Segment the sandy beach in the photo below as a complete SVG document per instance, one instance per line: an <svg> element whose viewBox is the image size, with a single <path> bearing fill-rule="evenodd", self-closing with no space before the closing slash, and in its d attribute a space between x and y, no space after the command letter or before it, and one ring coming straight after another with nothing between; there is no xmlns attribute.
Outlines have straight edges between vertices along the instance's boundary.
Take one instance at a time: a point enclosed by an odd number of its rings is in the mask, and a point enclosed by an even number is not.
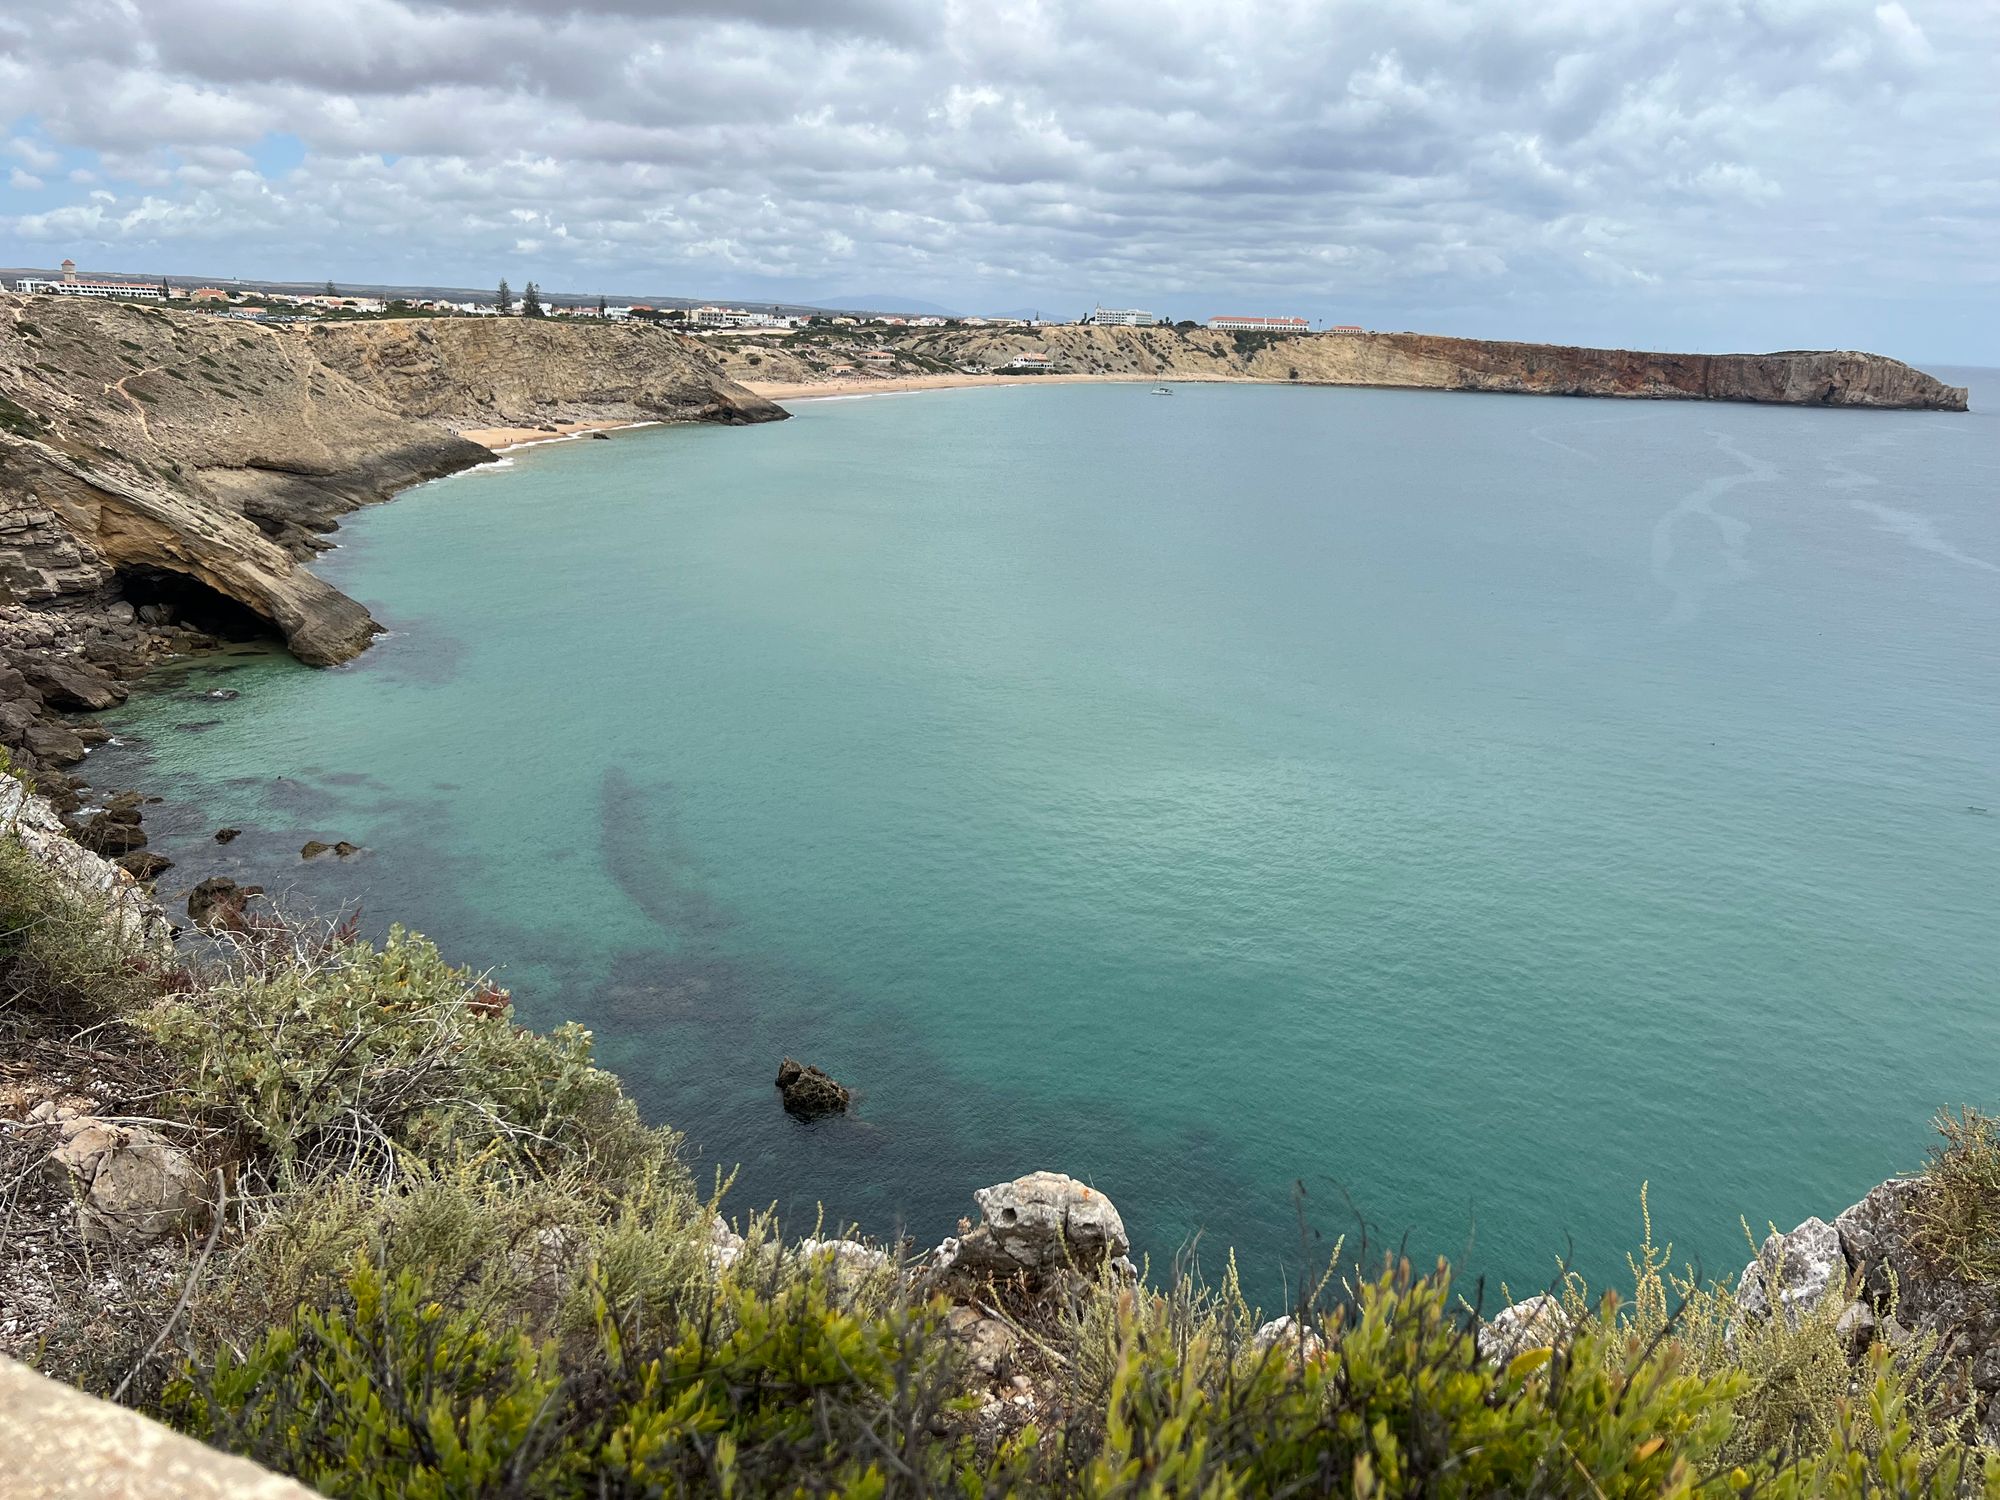
<svg viewBox="0 0 2000 1500"><path fill-rule="evenodd" d="M497 452L538 443L555 441L597 430L613 430L653 424L642 422L593 421L560 424L553 430L525 427L473 429L458 429L458 435Z"/></svg>
<svg viewBox="0 0 2000 1500"><path fill-rule="evenodd" d="M1151 385L1202 382L1242 382L1245 377L1204 375L1072 374L974 376L962 374L892 377L859 376L810 382L738 382L755 394L776 401L956 388L1010 385L1041 385L1063 383L1141 383Z"/></svg>

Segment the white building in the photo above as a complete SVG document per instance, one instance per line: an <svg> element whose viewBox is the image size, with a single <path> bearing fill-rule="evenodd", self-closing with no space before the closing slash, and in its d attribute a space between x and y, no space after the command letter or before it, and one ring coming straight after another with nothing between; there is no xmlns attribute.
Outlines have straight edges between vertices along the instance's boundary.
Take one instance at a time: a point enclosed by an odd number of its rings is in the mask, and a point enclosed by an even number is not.
<svg viewBox="0 0 2000 1500"><path fill-rule="evenodd" d="M1146 311L1134 309L1107 309L1100 306L1095 308L1083 322L1103 326L1156 326L1160 320L1156 315Z"/></svg>
<svg viewBox="0 0 2000 1500"><path fill-rule="evenodd" d="M160 284L87 280L78 278L73 260L66 259L62 262L60 279L24 277L16 282L16 290L25 294L37 293L100 298L134 298L161 301L163 294Z"/></svg>
<svg viewBox="0 0 2000 1500"><path fill-rule="evenodd" d="M1209 318L1207 326L1211 329L1221 331L1269 332L1278 333L1304 333L1310 331L1307 319L1292 317L1225 315Z"/></svg>

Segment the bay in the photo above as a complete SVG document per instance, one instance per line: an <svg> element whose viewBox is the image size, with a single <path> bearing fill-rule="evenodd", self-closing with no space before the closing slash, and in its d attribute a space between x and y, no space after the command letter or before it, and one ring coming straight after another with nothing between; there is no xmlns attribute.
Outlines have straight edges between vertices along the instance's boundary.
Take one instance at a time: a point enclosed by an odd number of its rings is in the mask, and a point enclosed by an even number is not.
<svg viewBox="0 0 2000 1500"><path fill-rule="evenodd" d="M401 921L511 986L525 1022L582 1021L650 1116L685 1131L701 1170L741 1168L730 1201L935 1241L969 1211L972 1188L1039 1167L1073 1172L1109 1192L1157 1267L1193 1242L1212 1276L1229 1245L1268 1304L1338 1237L1449 1255L1520 1290L1573 1263L1615 1279L1648 1181L1657 1234L1713 1275L1747 1259L1742 1227L1832 1213L1922 1154L1934 1110L1995 1100L2000 1017L2000 424L1987 414L1875 413L1276 387L1018 387L798 404L794 421L751 429L653 428L523 450L349 519L320 571L374 609L392 633L351 667L313 673L268 650L210 659L122 709L92 774L166 794L148 820L183 885L213 872L259 881L296 909L359 902L368 931ZM781 1113L770 1078L784 1053L822 1064L860 1093L851 1118L804 1126ZM297 860L309 836L363 843L353 860Z"/></svg>

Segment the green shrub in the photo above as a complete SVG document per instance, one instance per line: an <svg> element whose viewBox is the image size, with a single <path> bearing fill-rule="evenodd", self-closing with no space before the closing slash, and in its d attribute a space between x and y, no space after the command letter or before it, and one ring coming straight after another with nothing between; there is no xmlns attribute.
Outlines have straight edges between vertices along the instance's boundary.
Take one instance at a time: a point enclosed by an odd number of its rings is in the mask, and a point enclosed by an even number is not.
<svg viewBox="0 0 2000 1500"><path fill-rule="evenodd" d="M1825 1453L1839 1440L1870 1454L1878 1451L1886 1434L1870 1430L1868 1412L1854 1408L1855 1377L1851 1339L1841 1319L1856 1288L1827 1295L1813 1309L1772 1316L1751 1314L1739 1303L1733 1282L1702 1283L1692 1271L1671 1271L1672 1245L1656 1246L1646 1192L1641 1188L1641 1248L1628 1259L1635 1288L1631 1303L1594 1304L1579 1278L1568 1277L1562 1292L1563 1321L1571 1327L1594 1327L1606 1337L1599 1347L1620 1360L1648 1347L1669 1348L1691 1373L1705 1377L1733 1377L1739 1385L1731 1405L1732 1425L1718 1456L1729 1464L1754 1465L1772 1453L1805 1458ZM1939 1360L1933 1336L1911 1339L1882 1364L1875 1378L1892 1386L1897 1410L1910 1429L1909 1452L1927 1475L1952 1462L1968 1438L1969 1415L1952 1393L1964 1361ZM1753 1256L1758 1239L1744 1227Z"/></svg>
<svg viewBox="0 0 2000 1500"><path fill-rule="evenodd" d="M163 1407L190 1433L292 1474L330 1496L370 1500L427 1500L498 1493L547 1493L569 1458L553 1449L548 1414L561 1382L550 1351L517 1332L488 1330L475 1310L448 1311L421 1289L411 1273L386 1278L363 1260L348 1279L348 1305L323 1312L303 1308L292 1325L272 1331L240 1358L223 1347L211 1371L198 1378L190 1371L168 1388Z"/></svg>
<svg viewBox="0 0 2000 1500"><path fill-rule="evenodd" d="M82 1023L111 1017L150 994L157 983L140 950L109 920L105 902L64 887L22 842L14 829L0 826L0 1025L40 1024L50 1020Z"/></svg>
<svg viewBox="0 0 2000 1500"><path fill-rule="evenodd" d="M413 1273L386 1274L363 1258L353 1268L340 1303L324 1312L307 1309L239 1356L224 1350L206 1371L189 1365L166 1390L163 1412L192 1434L294 1475L338 1500L479 1496L801 1492L878 1491L885 1465L908 1473L937 1464L950 1450L929 1432L948 1397L948 1376L932 1312L869 1318L842 1308L830 1273L811 1273L766 1290L727 1285L712 1295L704 1315L643 1354L601 1301L597 1346L587 1367L564 1371L555 1344L494 1323L477 1303L449 1306Z"/></svg>
<svg viewBox="0 0 2000 1500"><path fill-rule="evenodd" d="M430 941L398 927L380 949L334 934L318 939L280 927L272 930L276 949L247 946L232 971L187 994L168 997L141 1021L180 1069L183 1105L193 1116L232 1133L250 1154L274 1164L281 1180L315 1176L327 1169L393 1171L406 1159L444 1162L474 1158L536 1164L546 1170L579 1165L609 1184L644 1168L672 1143L644 1127L614 1078L592 1066L590 1033L574 1024L540 1035L515 1028L505 993L444 961Z"/></svg>
<svg viewBox="0 0 2000 1500"><path fill-rule="evenodd" d="M1933 1121L1944 1143L1931 1151L1912 1207L1916 1225L1915 1246L1922 1255L1947 1273L1971 1281L2000 1281L2000 1122L1967 1107L1956 1116L1943 1112Z"/></svg>

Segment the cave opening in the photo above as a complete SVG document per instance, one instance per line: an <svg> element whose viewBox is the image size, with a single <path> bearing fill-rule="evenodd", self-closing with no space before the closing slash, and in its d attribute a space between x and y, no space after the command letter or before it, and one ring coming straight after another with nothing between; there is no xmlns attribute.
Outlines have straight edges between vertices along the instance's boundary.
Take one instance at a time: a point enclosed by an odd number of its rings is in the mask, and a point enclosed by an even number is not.
<svg viewBox="0 0 2000 1500"><path fill-rule="evenodd" d="M228 640L241 641L283 639L277 626L258 612L189 575L152 567L129 566L118 569L119 592L151 623L180 625Z"/></svg>

